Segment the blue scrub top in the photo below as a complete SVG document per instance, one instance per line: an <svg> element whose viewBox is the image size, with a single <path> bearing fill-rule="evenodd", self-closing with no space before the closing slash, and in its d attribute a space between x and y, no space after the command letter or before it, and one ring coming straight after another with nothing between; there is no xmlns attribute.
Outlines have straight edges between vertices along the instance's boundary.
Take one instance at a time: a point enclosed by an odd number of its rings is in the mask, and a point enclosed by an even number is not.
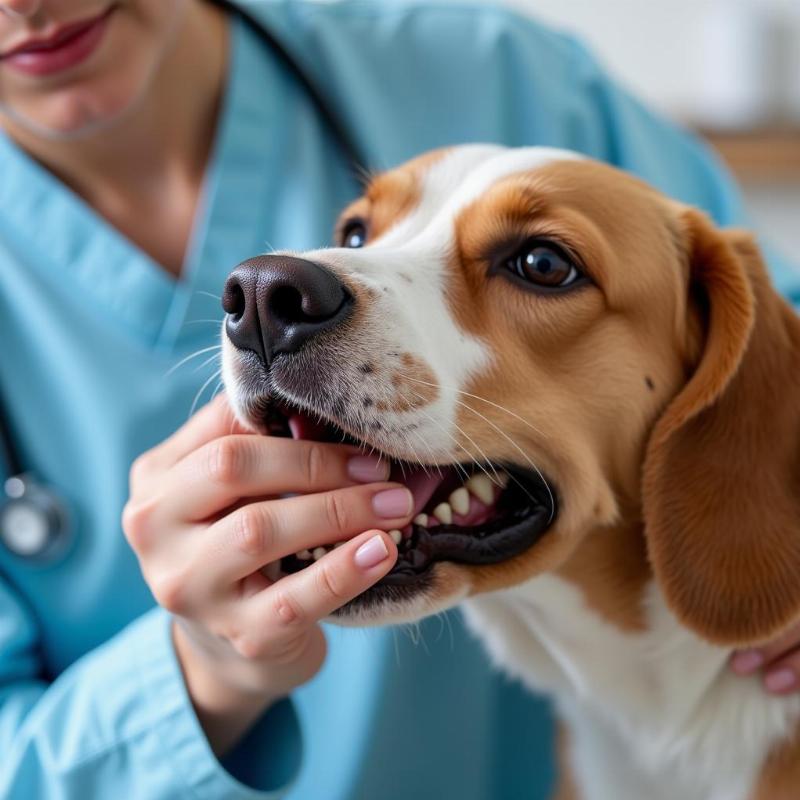
<svg viewBox="0 0 800 800"><path fill-rule="evenodd" d="M456 612L408 629L352 630L328 627L330 654L320 675L270 711L223 765L215 759L195 718L171 644L168 615L155 605L119 528L130 463L186 420L197 394L206 399L215 386L216 350L174 368L184 357L218 343L221 287L229 270L242 259L271 248L310 249L327 243L337 211L359 192L349 165L307 96L258 37L234 20L231 67L220 124L181 280L176 281L55 179L0 136L0 382L23 461L70 500L75 538L64 557L44 565L0 553L0 798L285 798L289 800L546 798L553 784L552 730L547 706L492 670L477 643L464 633ZM498 7L442 2L314 2L269 0L247 4L312 77L374 167L387 167L429 148L472 140L572 148L630 169L674 196L705 208L725 224L743 220L738 194L713 157L694 140L647 112L607 78L580 44ZM792 299L800 298L799 275L773 258L775 280Z"/></svg>

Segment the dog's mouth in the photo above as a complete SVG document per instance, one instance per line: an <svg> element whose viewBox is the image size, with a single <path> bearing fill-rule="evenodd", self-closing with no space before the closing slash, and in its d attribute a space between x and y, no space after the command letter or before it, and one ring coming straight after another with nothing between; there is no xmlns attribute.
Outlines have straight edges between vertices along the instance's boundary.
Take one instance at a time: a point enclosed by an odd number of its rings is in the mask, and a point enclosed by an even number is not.
<svg viewBox="0 0 800 800"><path fill-rule="evenodd" d="M445 561L477 566L501 563L525 552L546 533L556 516L556 494L541 474L506 463L460 463L429 465L412 464L381 453L391 464L390 479L408 486L414 497L413 521L403 528L389 531L398 548L398 558L393 568L369 593L374 593L382 587L408 587L423 582L435 563ZM371 445L354 437L331 422L323 421L285 403L272 401L268 404L262 416L262 424L267 434L309 440L351 443L375 453ZM297 573L336 547L339 543L298 552L282 559L280 567L283 573Z"/></svg>

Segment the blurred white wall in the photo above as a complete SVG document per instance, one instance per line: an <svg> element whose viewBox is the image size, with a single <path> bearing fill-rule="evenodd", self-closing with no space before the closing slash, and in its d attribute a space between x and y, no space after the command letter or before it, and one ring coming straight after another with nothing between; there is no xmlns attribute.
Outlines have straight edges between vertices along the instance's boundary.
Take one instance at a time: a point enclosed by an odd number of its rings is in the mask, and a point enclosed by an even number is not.
<svg viewBox="0 0 800 800"><path fill-rule="evenodd" d="M556 26L573 31L589 42L597 54L630 88L657 108L678 117L723 126L760 123L765 118L791 117L800 122L800 0L501 0Z"/></svg>
<svg viewBox="0 0 800 800"><path fill-rule="evenodd" d="M777 126L797 130L800 148L800 0L499 0L561 29L570 30L586 41L613 75L649 105L682 122L725 131L749 130ZM744 186L746 200L758 230L800 267L800 180L780 178L772 180L754 180Z"/></svg>

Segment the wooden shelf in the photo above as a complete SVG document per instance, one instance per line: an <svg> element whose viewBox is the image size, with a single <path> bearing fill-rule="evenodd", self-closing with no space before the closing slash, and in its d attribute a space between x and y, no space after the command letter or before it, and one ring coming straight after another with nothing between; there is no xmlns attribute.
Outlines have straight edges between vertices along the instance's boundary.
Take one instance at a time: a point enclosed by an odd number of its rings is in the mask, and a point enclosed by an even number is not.
<svg viewBox="0 0 800 800"><path fill-rule="evenodd" d="M786 182L800 182L800 127L788 127L786 128L768 128L749 131L731 132L700 130L699 134L714 147L731 169L741 181Z"/></svg>

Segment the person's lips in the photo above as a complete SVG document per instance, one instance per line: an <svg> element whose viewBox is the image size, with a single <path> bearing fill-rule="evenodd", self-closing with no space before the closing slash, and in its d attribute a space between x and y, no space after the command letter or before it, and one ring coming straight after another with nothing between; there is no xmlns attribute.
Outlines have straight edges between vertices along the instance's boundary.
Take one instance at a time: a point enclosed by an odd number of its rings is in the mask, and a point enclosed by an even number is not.
<svg viewBox="0 0 800 800"><path fill-rule="evenodd" d="M78 65L87 59L98 47L104 36L109 18L114 10L113 6L101 14L60 27L49 36L44 38L30 38L0 55L0 63L26 75L37 76L51 75Z"/></svg>

